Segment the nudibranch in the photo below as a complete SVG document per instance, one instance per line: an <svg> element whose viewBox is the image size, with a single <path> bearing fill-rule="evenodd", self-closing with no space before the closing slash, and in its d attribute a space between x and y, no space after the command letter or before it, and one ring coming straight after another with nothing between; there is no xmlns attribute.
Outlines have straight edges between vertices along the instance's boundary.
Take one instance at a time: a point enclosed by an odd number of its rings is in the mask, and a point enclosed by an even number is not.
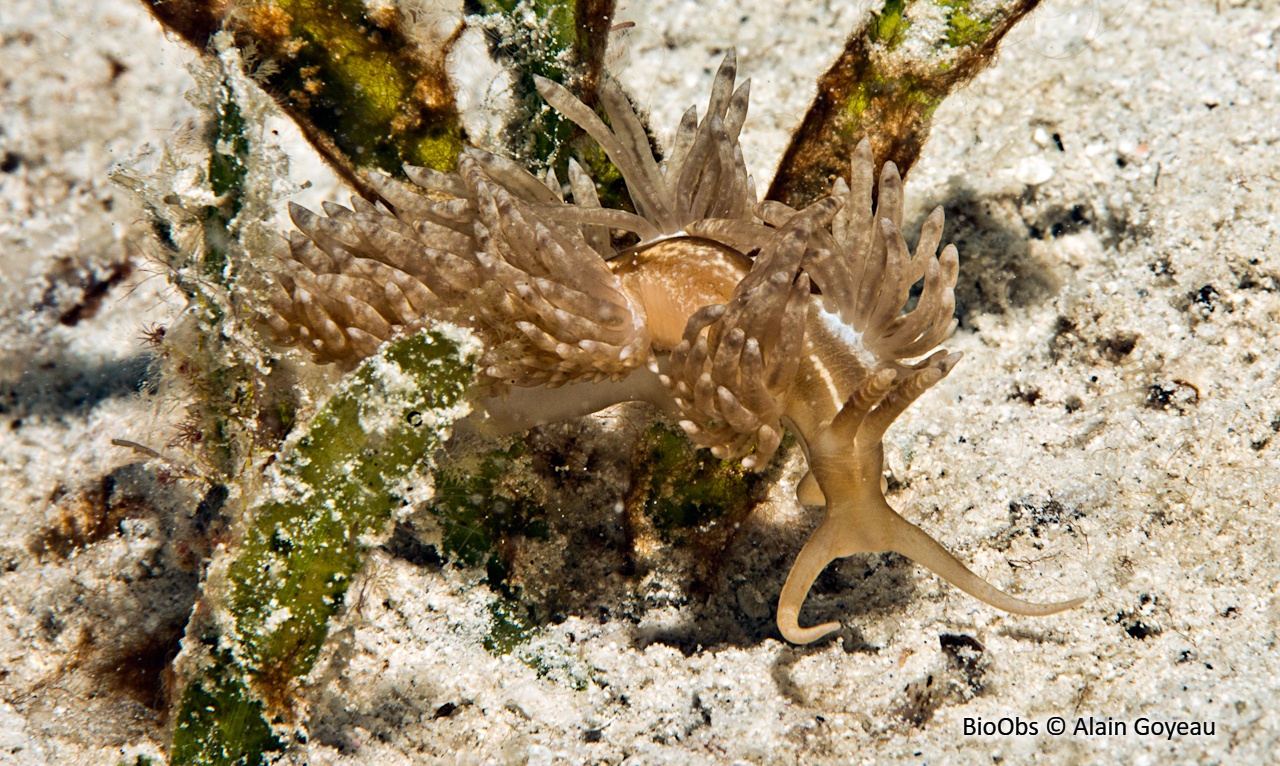
<svg viewBox="0 0 1280 766"><path fill-rule="evenodd" d="M292 205L295 230L273 287L268 323L278 336L309 351L320 362L352 367L389 339L432 316L465 323L486 340L478 427L512 430L583 415L623 401L645 400L674 415L695 443L757 470L767 465L787 427L802 445L810 470L798 489L802 503L825 504L825 516L796 559L779 598L776 623L785 639L803 645L838 629L838 622L800 628L798 614L814 580L831 560L861 552L897 551L989 605L1021 615L1047 615L1078 605L1082 600L1037 605L1008 596L975 574L926 533L893 511L882 492L883 435L909 405L951 371L961 356L934 348L952 333L958 257L953 245L938 251L944 225L941 207L926 218L914 253L903 240L903 184L893 163L885 163L876 180L868 141L854 151L848 180L838 179L828 197L800 210L757 198L737 140L747 112L749 81L735 90L736 58L730 51L715 77L707 113L700 121L694 107L684 114L665 161L655 157L641 123L620 87L607 78L599 92L609 125L560 85L541 79L536 85L546 101L592 136L622 173L636 212L601 207L592 178L570 161L567 200L556 177L537 178L512 161L473 148L461 155L456 174L406 167L419 192L383 176L372 181L388 205L353 198L351 208L325 203L323 216ZM612 233L631 232L636 243L616 252ZM922 287L914 306L904 311L916 284Z"/></svg>

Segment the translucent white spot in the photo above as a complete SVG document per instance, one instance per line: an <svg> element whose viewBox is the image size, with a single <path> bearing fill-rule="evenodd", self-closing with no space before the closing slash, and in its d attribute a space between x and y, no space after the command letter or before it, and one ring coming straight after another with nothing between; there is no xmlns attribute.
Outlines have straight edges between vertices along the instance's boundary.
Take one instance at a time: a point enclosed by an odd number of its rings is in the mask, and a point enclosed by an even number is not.
<svg viewBox="0 0 1280 766"><path fill-rule="evenodd" d="M1046 182L1054 176L1055 170L1047 161L1039 157L1027 157L1022 160L1015 169L1014 176L1018 182L1028 185L1038 185Z"/></svg>
<svg viewBox="0 0 1280 766"><path fill-rule="evenodd" d="M838 314L827 311L822 305L817 304L818 316L824 325L836 339L842 342L855 355L860 355L865 349L862 338L862 334L856 331L842 320Z"/></svg>

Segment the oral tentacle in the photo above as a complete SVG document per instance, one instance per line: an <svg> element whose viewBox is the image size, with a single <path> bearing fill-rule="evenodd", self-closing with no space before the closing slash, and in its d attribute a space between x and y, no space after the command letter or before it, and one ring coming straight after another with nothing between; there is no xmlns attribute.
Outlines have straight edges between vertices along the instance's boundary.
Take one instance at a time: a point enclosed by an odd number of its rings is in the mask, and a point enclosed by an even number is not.
<svg viewBox="0 0 1280 766"><path fill-rule="evenodd" d="M803 604L815 580L827 565L840 555L833 552L834 541L830 535L820 534L827 523L828 516L806 543L794 561L780 595L776 615L776 624L785 640L795 644L809 644L839 629L841 623L829 622L806 628L800 626L798 620Z"/></svg>
<svg viewBox="0 0 1280 766"><path fill-rule="evenodd" d="M989 605L1010 613L1026 616L1047 616L1078 606L1087 599L1082 598L1050 603L1035 603L1016 598L1002 591L973 572L940 544L920 528L890 511L896 519L890 529L892 537L888 549L906 556L966 593Z"/></svg>
<svg viewBox="0 0 1280 766"><path fill-rule="evenodd" d="M822 522L798 555L781 592L777 614L777 625L784 638L796 644L810 643L839 629L839 622L830 622L810 627L800 627L798 618L804 602L814 582L828 564L836 559L859 553L896 552L909 558L957 588L989 605L1010 613L1026 616L1047 616L1078 606L1086 600L1082 598L1052 603L1033 603L1009 595L976 574L923 530L897 514L878 491L873 496L866 492L860 501L834 500L828 492L828 509Z"/></svg>

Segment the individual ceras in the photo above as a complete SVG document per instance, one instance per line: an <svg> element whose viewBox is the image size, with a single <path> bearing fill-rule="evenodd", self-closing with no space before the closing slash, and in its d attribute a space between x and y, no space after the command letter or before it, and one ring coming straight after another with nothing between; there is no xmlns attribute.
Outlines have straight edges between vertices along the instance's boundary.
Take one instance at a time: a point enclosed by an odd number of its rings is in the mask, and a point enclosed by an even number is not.
<svg viewBox="0 0 1280 766"><path fill-rule="evenodd" d="M472 149L460 156L457 174L405 168L424 195L383 177L373 183L394 209L353 197L352 209L325 203L326 217L292 206L297 227L273 291L269 324L279 336L310 351L318 361L352 367L389 339L434 316L467 324L487 342L480 383L488 388L476 414L489 428L513 430L587 414L620 402L642 399L677 417L690 438L722 459L741 458L747 468L763 469L789 427L803 446L810 470L798 489L802 502L826 505L825 518L798 555L780 595L776 621L784 638L809 643L839 628L835 622L802 629L797 616L814 579L831 560L861 552L897 551L986 603L1020 615L1049 615L1081 603L1032 604L1007 595L970 571L929 535L897 514L882 495L883 435L900 413L954 368L960 355L933 349L952 332L958 257L953 245L938 251L944 223L940 207L928 216L913 254L902 237L903 184L893 163L885 163L876 181L870 146L864 139L853 154L849 180L838 179L829 196L801 210L757 198L737 141L747 111L749 82L734 90L736 60L731 51L715 77L707 114L700 122L693 107L684 114L665 162L654 157L644 129L618 84L606 79L599 92L610 126L557 83L537 81L543 98L594 138L625 178L636 213L600 206L594 183L576 163L569 162L570 203L552 174L541 181L510 160ZM639 240L619 252L612 244L619 229ZM914 284L922 286L913 309L904 312Z"/></svg>

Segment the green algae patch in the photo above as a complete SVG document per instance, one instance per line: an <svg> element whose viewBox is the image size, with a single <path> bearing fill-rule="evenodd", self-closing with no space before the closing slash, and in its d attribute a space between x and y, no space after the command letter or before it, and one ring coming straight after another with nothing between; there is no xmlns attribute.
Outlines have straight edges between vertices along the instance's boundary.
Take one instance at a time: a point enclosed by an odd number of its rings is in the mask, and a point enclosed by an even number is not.
<svg viewBox="0 0 1280 766"><path fill-rule="evenodd" d="M280 94L282 105L297 119L307 119L339 152L341 160L356 167L376 167L394 175L401 175L404 162L424 164L441 171L453 170L464 139L453 90L443 62L449 51L417 49L404 19L392 11L372 12L359 0L277 0L237 20L237 31L268 52L277 67L263 75L270 89Z"/></svg>
<svg viewBox="0 0 1280 766"><path fill-rule="evenodd" d="M232 223L241 209L250 153L250 143L246 134L246 121L233 92L231 83L225 78L217 85L219 97L215 105L209 140L208 178L211 190L217 198L217 204L206 206L203 211L204 255L203 271L206 277L220 283L226 282Z"/></svg>
<svg viewBox="0 0 1280 766"><path fill-rule="evenodd" d="M538 629L528 609L516 600L499 597L489 604L489 629L482 642L486 651L495 656L508 655L529 641Z"/></svg>
<svg viewBox="0 0 1280 766"><path fill-rule="evenodd" d="M230 658L223 653L205 672L202 678L189 686L183 696L174 733L170 759L171 764L208 764L212 766L257 766L264 763L264 753L280 749L281 745L266 720L262 702L252 697L241 680L236 675Z"/></svg>
<svg viewBox="0 0 1280 766"><path fill-rule="evenodd" d="M637 452L639 469L631 501L642 505L642 512L664 543L676 542L689 534L707 534L722 522L738 520L751 510L763 496L773 472L756 473L743 468L740 461L715 459L706 449L697 449L681 431L659 422L648 430Z"/></svg>
<svg viewBox="0 0 1280 766"><path fill-rule="evenodd" d="M948 28L946 35L946 40L949 45L954 48L978 45L990 34L993 22L977 18L966 12L968 2L943 3L952 7L947 19Z"/></svg>
<svg viewBox="0 0 1280 766"><path fill-rule="evenodd" d="M828 194L834 178L847 177L852 151L864 137L870 140L877 165L891 160L904 179L918 159L931 128L932 116L943 100L996 60L998 48L1008 31L1037 6L1041 0L1005 0L983 5L980 14L969 0L881 0L858 29L854 30L833 66L818 81L818 94L781 159L766 197L799 209Z"/></svg>
<svg viewBox="0 0 1280 766"><path fill-rule="evenodd" d="M872 42L883 44L891 50L901 44L905 38L911 22L905 16L906 0L887 0L879 13L875 13L868 29L868 35Z"/></svg>
<svg viewBox="0 0 1280 766"><path fill-rule="evenodd" d="M439 447L453 420L466 413L463 398L473 373L457 342L439 333L423 333L395 343L361 365L318 413L278 470L274 495L259 510L228 572L240 659L259 676L269 671L292 678L309 669L324 637L326 622L340 603L352 576L360 567L367 547L361 537L381 532L404 499L423 488L426 478L408 479L423 459Z"/></svg>
<svg viewBox="0 0 1280 766"><path fill-rule="evenodd" d="M506 565L500 550L508 537L519 536L542 540L549 539L550 531L542 501L541 485L536 481L523 442L517 438L504 445L452 449L435 472L435 494L427 509L440 526L441 552L445 557L466 566L486 568L489 586L499 590L507 578Z"/></svg>
<svg viewBox="0 0 1280 766"><path fill-rule="evenodd" d="M299 126L304 136L341 176L367 197L376 200L376 193L364 181L363 170L375 167L402 178L404 163L424 164L442 171L452 170L466 140L446 62L456 36L424 40L411 19L393 4L366 4L361 0L260 0L250 3L176 2L172 0L142 0L162 24L203 52L213 47L219 32L229 35L236 50L244 53L245 69Z"/></svg>
<svg viewBox="0 0 1280 766"><path fill-rule="evenodd" d="M599 148L578 126L549 107L542 99L535 86L535 77L544 77L565 86L607 121L607 116L598 106L598 91L604 75L604 57L613 20L614 0L475 0L479 11L474 23L488 33L492 58L505 67L511 76L514 107L506 122L503 140L510 152L535 174L552 168L559 179L567 179L567 162L572 156L591 171L602 205L634 210L621 175Z"/></svg>
<svg viewBox="0 0 1280 766"><path fill-rule="evenodd" d="M461 566L484 568L486 585L497 595L488 608L489 628L481 641L486 651L496 656L511 654L539 631L532 606L523 601L521 591L510 583L509 548L523 540L548 540L552 533L545 508L545 487L538 479L522 437L508 437L495 446L492 442L453 445L434 473L435 494L426 508L439 527L441 556Z"/></svg>
<svg viewBox="0 0 1280 766"><path fill-rule="evenodd" d="M205 605L214 616L212 625L194 619L190 629L217 648L184 691L175 732L172 764L261 763L261 752L279 747L268 722L270 716L289 717L292 685L310 670L352 578L361 567L370 543L386 529L397 509L430 496L430 462L456 420L470 411L464 396L472 382L480 346L468 333L443 326L389 344L350 374L304 429L288 442L271 469L239 546L211 564Z"/></svg>

